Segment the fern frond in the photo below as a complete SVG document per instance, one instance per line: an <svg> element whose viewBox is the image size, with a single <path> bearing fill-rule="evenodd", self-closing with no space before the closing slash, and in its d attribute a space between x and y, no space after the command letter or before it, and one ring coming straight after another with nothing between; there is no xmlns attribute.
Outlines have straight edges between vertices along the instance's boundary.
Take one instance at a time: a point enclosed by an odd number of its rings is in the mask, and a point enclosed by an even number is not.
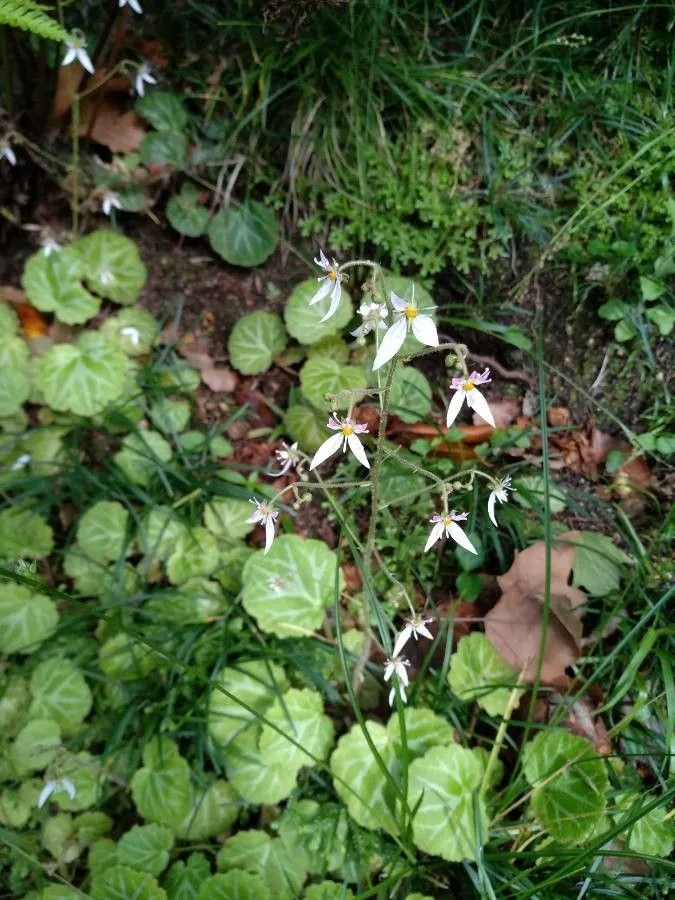
<svg viewBox="0 0 675 900"><path fill-rule="evenodd" d="M42 8L29 0L0 0L0 25L6 25L24 30L51 40L64 42L70 39L69 33L57 22L44 12Z"/></svg>

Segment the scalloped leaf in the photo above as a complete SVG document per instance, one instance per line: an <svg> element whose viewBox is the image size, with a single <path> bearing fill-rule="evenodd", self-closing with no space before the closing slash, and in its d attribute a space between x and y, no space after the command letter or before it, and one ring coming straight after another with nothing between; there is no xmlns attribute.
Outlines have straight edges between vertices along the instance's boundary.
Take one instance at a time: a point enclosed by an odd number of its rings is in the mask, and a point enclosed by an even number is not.
<svg viewBox="0 0 675 900"><path fill-rule="evenodd" d="M156 506L147 512L139 529L138 540L142 550L145 555L165 562L174 551L179 538L187 533L187 527L170 507Z"/></svg>
<svg viewBox="0 0 675 900"><path fill-rule="evenodd" d="M190 420L191 415L190 404L185 400L161 396L150 406L149 415L153 425L165 434L171 436L177 435L186 428Z"/></svg>
<svg viewBox="0 0 675 900"><path fill-rule="evenodd" d="M137 113L159 131L181 131L187 126L187 113L182 97L173 92L158 90L153 90L137 100L135 107Z"/></svg>
<svg viewBox="0 0 675 900"><path fill-rule="evenodd" d="M204 525L214 536L235 540L245 537L254 529L255 525L247 521L252 511L252 506L248 501L235 498L224 497L216 498L206 505L204 512Z"/></svg>
<svg viewBox="0 0 675 900"><path fill-rule="evenodd" d="M47 718L31 720L19 732L9 750L9 757L14 767L19 774L24 775L30 772L43 770L53 761L61 744L61 731L58 724L54 720Z"/></svg>
<svg viewBox="0 0 675 900"><path fill-rule="evenodd" d="M53 312L58 320L70 325L83 324L96 315L100 311L101 301L86 290L82 283L85 272L84 261L73 246L48 255L41 251L30 257L26 262L22 278L22 287L33 306L44 312Z"/></svg>
<svg viewBox="0 0 675 900"><path fill-rule="evenodd" d="M194 578L184 583L177 589L154 594L144 607L148 612L152 612L159 620L178 625L201 624L208 623L214 616L221 615L229 605L222 588L218 583L204 578Z"/></svg>
<svg viewBox="0 0 675 900"><path fill-rule="evenodd" d="M259 743L259 747L262 759L268 765L280 764L297 770L303 766L312 766L316 764L315 759L325 760L334 739L334 729L331 720L324 714L321 696L315 691L308 689L291 689L275 701L265 713L265 717L272 725L265 723L262 727ZM280 731L291 736L303 749L294 744L271 726L275 724Z"/></svg>
<svg viewBox="0 0 675 900"><path fill-rule="evenodd" d="M37 559L46 558L51 552L53 548L53 530L42 517L31 510L14 507L8 507L0 512L0 559L13 561L24 558Z"/></svg>
<svg viewBox="0 0 675 900"><path fill-rule="evenodd" d="M166 206L166 215L173 228L183 235L193 238L200 237L206 232L209 221L209 210L199 203L199 194L195 185L190 182L184 182L179 193L171 197Z"/></svg>
<svg viewBox="0 0 675 900"><path fill-rule="evenodd" d="M325 415L321 416L312 408L303 404L292 404L286 411L283 422L283 427L293 440L297 442L303 450L309 453L314 453L326 438L326 424Z"/></svg>
<svg viewBox="0 0 675 900"><path fill-rule="evenodd" d="M127 532L129 524L129 513L122 504L117 501L100 501L88 509L80 519L77 528L77 540L84 553L93 561L101 563L112 562L124 555L128 543Z"/></svg>
<svg viewBox="0 0 675 900"><path fill-rule="evenodd" d="M483 633L474 632L461 639L451 659L448 677L450 687L459 699L465 702L476 702L490 715L503 716L518 676L505 661L487 637ZM524 688L520 688L519 696L523 694Z"/></svg>
<svg viewBox="0 0 675 900"><path fill-rule="evenodd" d="M232 207L219 211L209 224L208 233L209 240L214 251L230 264L246 267L253 267L261 264L273 254L279 244L279 234L275 215L271 209L255 201L249 201L236 208Z"/></svg>
<svg viewBox="0 0 675 900"><path fill-rule="evenodd" d="M326 397L366 387L367 381L365 373L361 367L344 365L332 359L320 357L313 357L306 362L300 371L301 390L305 397L317 407L327 409L335 408L342 409L349 407L353 402L353 398L349 395L341 397L334 404Z"/></svg>
<svg viewBox="0 0 675 900"><path fill-rule="evenodd" d="M218 675L209 697L208 725L211 738L220 746L224 747L257 720L255 714L236 701L241 701L260 715L289 687L284 671L278 665L261 660L253 660L240 663L235 666L226 667Z"/></svg>
<svg viewBox="0 0 675 900"><path fill-rule="evenodd" d="M271 805L287 798L295 788L298 770L282 762L270 764L262 756L259 749L259 743L261 728L254 725L236 737L222 752L229 781L237 792L249 803Z"/></svg>
<svg viewBox="0 0 675 900"><path fill-rule="evenodd" d="M99 649L99 665L102 671L111 679L134 680L143 678L157 666L157 658L151 649L145 644L133 637L124 633L120 633L106 640Z"/></svg>
<svg viewBox="0 0 675 900"><path fill-rule="evenodd" d="M74 344L61 344L53 347L38 361L36 369L36 386L42 393L47 404L54 410L73 413L80 416L92 416L102 411L106 405L120 399L126 387L127 369L127 358L123 352L107 340L104 335L92 332L84 332Z"/></svg>
<svg viewBox="0 0 675 900"><path fill-rule="evenodd" d="M306 890L304 894L305 900L353 900L354 895L352 891L344 886L343 884L332 881L325 881L318 884L310 885Z"/></svg>
<svg viewBox="0 0 675 900"><path fill-rule="evenodd" d="M59 615L53 602L45 595L33 592L23 585L5 583L0 585L0 651L5 654L19 653L30 654L42 642L55 632Z"/></svg>
<svg viewBox="0 0 675 900"><path fill-rule="evenodd" d="M255 618L262 631L275 634L279 637L295 637L322 626L326 609L334 600L336 568L338 564L337 556L321 541L306 539L293 535L282 535L273 542L270 552L258 551L249 558L244 566L242 602L247 612Z"/></svg>
<svg viewBox="0 0 675 900"><path fill-rule="evenodd" d="M341 364L347 364L350 353L349 348L346 342L336 335L332 335L322 339L322 340L307 347L307 358L310 359L317 357L334 360Z"/></svg>
<svg viewBox="0 0 675 900"><path fill-rule="evenodd" d="M92 694L83 675L71 660L64 658L53 658L44 661L37 666L31 675L30 686L33 699L29 709L30 718L50 718L57 722L66 736L72 734L88 715L92 706Z"/></svg>
<svg viewBox="0 0 675 900"><path fill-rule="evenodd" d="M135 825L119 839L117 846L117 854L120 865L129 867L157 876L165 869L169 862L174 843L173 832L165 826L159 824Z"/></svg>
<svg viewBox="0 0 675 900"><path fill-rule="evenodd" d="M535 789L531 801L531 809L540 825L561 843L577 845L587 839L601 822L604 816L608 778L604 763L590 742L581 737L560 729L541 731L535 739L526 744L522 752L523 771L528 782Z"/></svg>
<svg viewBox="0 0 675 900"><path fill-rule="evenodd" d="M228 353L232 364L237 370L246 375L259 374L270 367L274 357L285 349L287 341L286 331L280 316L269 312L257 311L244 316L237 321L232 330L228 342Z"/></svg>
<svg viewBox="0 0 675 900"><path fill-rule="evenodd" d="M89 287L101 296L123 305L130 305L136 301L147 278L147 271L140 257L136 245L132 240L117 232L107 229L100 229L79 240L73 245L73 249L79 254L84 264L84 276ZM50 255L49 259L61 257L60 253Z"/></svg>
<svg viewBox="0 0 675 900"><path fill-rule="evenodd" d="M218 568L220 561L218 545L213 535L203 527L196 527L186 531L179 536L174 550L167 562L167 574L171 584L178 585L198 576L209 576Z"/></svg>
<svg viewBox="0 0 675 900"><path fill-rule="evenodd" d="M382 504L394 506L407 506L411 504L416 504L420 505L424 502L424 498L419 496L418 492L423 491L426 483L424 477L412 471L399 461L395 459L390 458L383 461L380 472L380 495ZM401 456L406 456L404 451Z"/></svg>
<svg viewBox="0 0 675 900"><path fill-rule="evenodd" d="M187 159L189 148L189 141L187 135L178 131L155 131L147 134L143 137L139 149L141 161L145 166L170 166L178 168L182 166Z"/></svg>
<svg viewBox="0 0 675 900"><path fill-rule="evenodd" d="M30 694L27 679L17 674L9 675L4 674L0 679L0 733L6 736L12 735L22 720L26 709L30 702Z"/></svg>
<svg viewBox="0 0 675 900"><path fill-rule="evenodd" d="M261 877L255 874L234 869L229 872L212 876L204 882L196 900L271 900L270 892Z"/></svg>
<svg viewBox="0 0 675 900"><path fill-rule="evenodd" d="M232 788L225 780L221 779L213 782L205 791L194 791L191 804L191 808L184 820L175 830L176 836L184 840L197 841L218 837L235 822L241 808L241 802Z"/></svg>
<svg viewBox="0 0 675 900"><path fill-rule="evenodd" d="M146 487L163 467L163 463L168 462L172 455L172 450L170 444L156 431L139 431L126 436L122 443L122 449L115 454L113 458L115 464L126 476L131 482Z"/></svg>
<svg viewBox="0 0 675 900"><path fill-rule="evenodd" d="M406 731L407 753L411 756L421 756L434 746L443 746L454 742L453 728L446 719L427 708L406 707L404 714ZM397 751L401 750L403 745L401 737L401 725L398 715L392 715L387 725L387 732Z"/></svg>
<svg viewBox="0 0 675 900"><path fill-rule="evenodd" d="M669 812L667 802L662 807L658 807L643 815L633 823L629 833L627 848L637 853L667 859L672 854L675 837L675 825ZM639 795L630 795L622 799L621 807L628 809L634 803L639 802Z"/></svg>
<svg viewBox="0 0 675 900"><path fill-rule="evenodd" d="M30 354L26 342L14 334L5 334L0 345L0 417L7 417L12 416L20 410L24 402L28 399L31 389L30 366Z"/></svg>
<svg viewBox="0 0 675 900"><path fill-rule="evenodd" d="M13 335L18 335L21 327L19 319L13 308L6 302L0 300L0 331L5 337Z"/></svg>
<svg viewBox="0 0 675 900"><path fill-rule="evenodd" d="M396 370L392 383L390 396L391 412L396 415L404 422L411 424L422 420L430 413L432 402L432 388L425 376L418 370L411 366L403 366Z"/></svg>
<svg viewBox="0 0 675 900"><path fill-rule="evenodd" d="M165 891L158 884L155 878L147 873L138 871L127 866L113 865L94 877L91 887L91 900L166 900L167 896Z"/></svg>
<svg viewBox="0 0 675 900"><path fill-rule="evenodd" d="M164 881L164 887L167 892L169 900L197 900L198 895L201 887L211 875L210 865L203 853L192 853L185 862L181 860L174 863L169 870Z"/></svg>
<svg viewBox="0 0 675 900"><path fill-rule="evenodd" d="M85 751L75 754L71 754L65 758L59 757L58 766L59 775L70 780L75 788L75 795L72 799L66 790L60 788L53 793L52 798L63 811L79 811L88 809L98 803L100 799L100 790L99 773L102 768L102 760Z"/></svg>
<svg viewBox="0 0 675 900"><path fill-rule="evenodd" d="M315 801L302 799L288 806L276 824L279 834L293 854L304 857L309 873L325 876L326 872L339 870L344 863L347 850L348 823L346 811L343 806L336 803L319 803Z"/></svg>
<svg viewBox="0 0 675 900"><path fill-rule="evenodd" d="M115 344L127 355L134 358L148 354L154 345L159 335L160 330L157 321L147 310L136 307L120 310L117 314L106 319L98 331Z"/></svg>
<svg viewBox="0 0 675 900"><path fill-rule="evenodd" d="M228 840L219 852L217 858L218 870L223 871L239 869L258 875L264 882L274 900L289 900L297 896L306 876L306 871L302 861L290 853L288 849L281 839L271 837L263 831L249 830L240 832Z"/></svg>
<svg viewBox="0 0 675 900"><path fill-rule="evenodd" d="M179 827L189 813L192 795L189 767L185 759L181 757L174 743L164 738L159 739L155 738L146 745L143 752L144 766L133 775L130 785L133 800L140 815L146 820L163 824L173 828Z"/></svg>
<svg viewBox="0 0 675 900"><path fill-rule="evenodd" d="M324 298L312 306L308 305L319 287L316 278L310 278L296 286L286 304L284 318L288 332L301 344L314 344L329 336L334 335L347 326L353 316L353 304L347 291L342 287L340 303L334 315L322 324L320 321L328 311L330 306L330 297Z"/></svg>

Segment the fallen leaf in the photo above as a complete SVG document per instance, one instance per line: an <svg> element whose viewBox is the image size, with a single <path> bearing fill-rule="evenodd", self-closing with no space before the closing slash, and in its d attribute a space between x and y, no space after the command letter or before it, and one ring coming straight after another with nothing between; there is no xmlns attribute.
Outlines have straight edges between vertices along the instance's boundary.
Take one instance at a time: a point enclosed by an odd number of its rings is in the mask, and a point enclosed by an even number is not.
<svg viewBox="0 0 675 900"><path fill-rule="evenodd" d="M18 304L23 303L27 303L28 299L25 293L20 289L10 285L0 285L0 299L8 302Z"/></svg>
<svg viewBox="0 0 675 900"><path fill-rule="evenodd" d="M194 340L194 336L188 335L177 348L180 354L200 371L202 382L215 392L232 393L236 388L240 380L235 372L227 368L217 366L209 353L203 348L203 344Z"/></svg>
<svg viewBox="0 0 675 900"><path fill-rule="evenodd" d="M561 427L568 427L571 423L571 414L568 408L564 407L550 407L547 412L547 417L549 425L556 428Z"/></svg>
<svg viewBox="0 0 675 900"><path fill-rule="evenodd" d="M508 427L515 421L520 412L521 406L520 401L514 398L502 398L500 399L491 399L489 404L495 423L496 427ZM476 413L473 414L473 425L484 426L488 424Z"/></svg>
<svg viewBox="0 0 675 900"><path fill-rule="evenodd" d="M24 334L27 339L32 340L47 334L49 329L49 324L41 313L29 303L18 303L16 310L20 320Z"/></svg>
<svg viewBox="0 0 675 900"><path fill-rule="evenodd" d="M91 128L88 122L83 123L79 129L79 135L84 136L89 136L93 141L106 147L113 153L128 154L138 149L146 133L146 129L139 117L132 111L125 111L109 99L105 98L97 105L93 103L89 105L92 111L93 121Z"/></svg>
<svg viewBox="0 0 675 900"><path fill-rule="evenodd" d="M611 739L603 720L597 715L593 704L589 698L584 696L578 698L569 706L569 700L555 691L550 698L551 710L554 714L555 720L559 721L559 716L555 714L560 707L567 708L567 714L560 722L574 734L584 737L592 743L599 755L608 756L612 754L613 750Z"/></svg>

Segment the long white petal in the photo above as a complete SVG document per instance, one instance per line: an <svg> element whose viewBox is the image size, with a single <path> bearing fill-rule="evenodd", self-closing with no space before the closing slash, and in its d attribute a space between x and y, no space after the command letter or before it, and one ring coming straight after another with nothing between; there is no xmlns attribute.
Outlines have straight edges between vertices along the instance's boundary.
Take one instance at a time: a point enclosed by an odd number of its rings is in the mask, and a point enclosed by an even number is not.
<svg viewBox="0 0 675 900"><path fill-rule="evenodd" d="M392 305L394 309L402 313L406 308L408 304L407 301L399 297L392 291L390 294L390 300Z"/></svg>
<svg viewBox="0 0 675 900"><path fill-rule="evenodd" d="M392 687L389 694L388 700L390 707L393 707L393 703L395 698L396 691L395 687Z"/></svg>
<svg viewBox="0 0 675 900"><path fill-rule="evenodd" d="M319 448L315 454L310 465L310 470L312 470L338 451L343 441L343 435L341 431L338 433L330 436Z"/></svg>
<svg viewBox="0 0 675 900"><path fill-rule="evenodd" d="M399 678L403 685L408 686L409 680L406 668L404 665L400 665L397 672Z"/></svg>
<svg viewBox="0 0 675 900"><path fill-rule="evenodd" d="M331 318L336 312L340 302L341 294L341 286L340 282L335 282L332 289L330 306L328 311L319 322L319 325Z"/></svg>
<svg viewBox="0 0 675 900"><path fill-rule="evenodd" d="M12 166L16 166L16 156L13 150L10 146L6 146L4 150L4 155L7 160Z"/></svg>
<svg viewBox="0 0 675 900"><path fill-rule="evenodd" d="M398 636L393 649L393 657L397 657L410 638L412 633L412 627L408 624L403 629Z"/></svg>
<svg viewBox="0 0 675 900"><path fill-rule="evenodd" d="M373 371L377 370L394 357L401 348L405 340L407 329L407 320L403 317L389 328L383 337L373 364Z"/></svg>
<svg viewBox="0 0 675 900"><path fill-rule="evenodd" d="M431 531L425 546L424 552L426 552L441 538L443 531L444 527L442 522L437 522L434 526Z"/></svg>
<svg viewBox="0 0 675 900"><path fill-rule="evenodd" d="M493 490L489 495L488 504L488 515L495 527L499 527L495 516L495 510L496 494Z"/></svg>
<svg viewBox="0 0 675 900"><path fill-rule="evenodd" d="M447 527L448 531L455 542L463 548L477 555L477 552L469 539L460 527L456 523L452 522Z"/></svg>
<svg viewBox="0 0 675 900"><path fill-rule="evenodd" d="M459 389L454 394L450 401L447 413L446 423L448 428L453 424L461 408L464 401L465 393L464 389Z"/></svg>
<svg viewBox="0 0 675 900"><path fill-rule="evenodd" d="M386 682L390 680L394 672L394 667L393 663L389 662L385 667L383 678L384 681Z"/></svg>
<svg viewBox="0 0 675 900"><path fill-rule="evenodd" d="M62 787L68 794L71 800L75 798L77 792L74 783L70 779L66 778L62 778L61 781Z"/></svg>
<svg viewBox="0 0 675 900"><path fill-rule="evenodd" d="M38 800L37 806L38 810L42 808L56 789L55 783L50 781L45 785L40 793Z"/></svg>
<svg viewBox="0 0 675 900"><path fill-rule="evenodd" d="M467 392L467 403L482 419L493 427L496 427L495 421L493 415L485 398L477 388Z"/></svg>
<svg viewBox="0 0 675 900"><path fill-rule="evenodd" d="M74 46L69 46L61 64L62 66L70 65L76 58L76 50Z"/></svg>
<svg viewBox="0 0 675 900"><path fill-rule="evenodd" d="M333 282L327 277L322 280L321 285L313 296L309 303L310 306L315 304L330 294L333 289Z"/></svg>
<svg viewBox="0 0 675 900"><path fill-rule="evenodd" d="M353 433L346 438L351 451L360 463L367 468L370 469L370 464L368 460L363 446L360 440L356 434Z"/></svg>
<svg viewBox="0 0 675 900"><path fill-rule="evenodd" d="M430 316L423 315L419 315L412 321L412 330L415 337L423 344L429 346L439 346L439 341L436 326L433 320Z"/></svg>
<svg viewBox="0 0 675 900"><path fill-rule="evenodd" d="M95 70L92 62L88 54L84 48L79 48L76 52L77 58L81 64L90 74L94 74Z"/></svg>
<svg viewBox="0 0 675 900"><path fill-rule="evenodd" d="M270 515L267 519L265 526L266 537L265 548L264 553L266 554L269 550L272 545L274 539L275 533L275 523L273 518Z"/></svg>
<svg viewBox="0 0 675 900"><path fill-rule="evenodd" d="M425 637L430 640L433 640L433 636L425 624L420 624L416 630L417 634L421 635Z"/></svg>

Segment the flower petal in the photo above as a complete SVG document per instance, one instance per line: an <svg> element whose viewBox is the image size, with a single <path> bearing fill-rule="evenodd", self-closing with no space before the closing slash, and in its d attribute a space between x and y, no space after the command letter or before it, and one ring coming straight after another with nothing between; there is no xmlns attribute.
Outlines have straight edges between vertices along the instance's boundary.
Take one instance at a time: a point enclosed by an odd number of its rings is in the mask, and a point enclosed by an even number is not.
<svg viewBox="0 0 675 900"><path fill-rule="evenodd" d="M329 437L318 449L314 456L310 465L310 471L312 470L338 451L342 443L343 438L343 434L340 432Z"/></svg>
<svg viewBox="0 0 675 900"><path fill-rule="evenodd" d="M388 700L390 707L393 707L394 698L395 698L396 691L395 687L392 687L389 694Z"/></svg>
<svg viewBox="0 0 675 900"><path fill-rule="evenodd" d="M77 58L83 67L88 72L93 75L95 71L93 64L88 54L84 48L80 48L76 53Z"/></svg>
<svg viewBox="0 0 675 900"><path fill-rule="evenodd" d="M71 800L75 799L76 793L76 788L73 782L69 779L64 777L61 780L62 789L66 791Z"/></svg>
<svg viewBox="0 0 675 900"><path fill-rule="evenodd" d="M461 387L454 394L450 401L447 413L446 421L447 427L451 427L457 417L465 398L465 392Z"/></svg>
<svg viewBox="0 0 675 900"><path fill-rule="evenodd" d="M425 637L430 640L433 640L433 636L432 634L424 623L421 623L416 629L417 634Z"/></svg>
<svg viewBox="0 0 675 900"><path fill-rule="evenodd" d="M408 686L409 680L406 668L403 664L399 664L397 671L398 676L403 685Z"/></svg>
<svg viewBox="0 0 675 900"><path fill-rule="evenodd" d="M412 635L413 630L411 625L407 624L400 633L397 638L393 650L393 657L398 656L405 645Z"/></svg>
<svg viewBox="0 0 675 900"><path fill-rule="evenodd" d="M495 421L493 415L485 398L479 390L475 388L467 393L467 403L482 419L493 427L496 427Z"/></svg>
<svg viewBox="0 0 675 900"><path fill-rule="evenodd" d="M373 371L380 368L395 356L402 346L405 340L407 329L407 320L403 316L399 321L392 325L387 331L383 337L375 358L373 365Z"/></svg>
<svg viewBox="0 0 675 900"><path fill-rule="evenodd" d="M495 510L496 492L492 491L489 496L488 503L488 515L495 527L498 527L498 523L497 523L494 510Z"/></svg>
<svg viewBox="0 0 675 900"><path fill-rule="evenodd" d="M333 285L331 296L331 303L328 311L319 322L319 325L331 318L336 312L340 302L341 294L341 285L339 281L335 281Z"/></svg>
<svg viewBox="0 0 675 900"><path fill-rule="evenodd" d="M399 297L391 290L390 296L390 300L392 305L395 310L399 312L403 312L406 308L408 306L408 302Z"/></svg>
<svg viewBox="0 0 675 900"><path fill-rule="evenodd" d="M477 555L477 552L469 539L461 528L456 523L452 522L446 526L450 535L457 544L468 551Z"/></svg>
<svg viewBox="0 0 675 900"><path fill-rule="evenodd" d="M265 524L266 539L264 552L266 555L271 546L275 536L275 524L273 516L269 516Z"/></svg>
<svg viewBox="0 0 675 900"><path fill-rule="evenodd" d="M429 536L424 549L424 552L427 552L441 537L443 533L444 527L442 521L436 523L432 529Z"/></svg>
<svg viewBox="0 0 675 900"><path fill-rule="evenodd" d="M310 306L315 304L330 294L333 289L333 283L328 277L322 279L322 283L313 296L309 303Z"/></svg>
<svg viewBox="0 0 675 900"><path fill-rule="evenodd" d="M66 66L71 64L76 58L76 50L74 46L68 46L67 51L63 58L61 65Z"/></svg>
<svg viewBox="0 0 675 900"><path fill-rule="evenodd" d="M429 346L439 346L439 341L436 326L432 318L426 315L419 315L412 321L412 330L415 337L423 344Z"/></svg>
<svg viewBox="0 0 675 900"><path fill-rule="evenodd" d="M356 434L352 433L346 438L350 449L353 454L362 465L369 469L370 468L370 464L368 460L363 446L360 440Z"/></svg>
<svg viewBox="0 0 675 900"><path fill-rule="evenodd" d="M40 809L42 808L56 789L56 784L51 781L45 784L40 793L37 804L37 808Z"/></svg>
<svg viewBox="0 0 675 900"><path fill-rule="evenodd" d="M395 668L392 662L388 662L385 667L383 679L386 682L390 680L394 672Z"/></svg>

